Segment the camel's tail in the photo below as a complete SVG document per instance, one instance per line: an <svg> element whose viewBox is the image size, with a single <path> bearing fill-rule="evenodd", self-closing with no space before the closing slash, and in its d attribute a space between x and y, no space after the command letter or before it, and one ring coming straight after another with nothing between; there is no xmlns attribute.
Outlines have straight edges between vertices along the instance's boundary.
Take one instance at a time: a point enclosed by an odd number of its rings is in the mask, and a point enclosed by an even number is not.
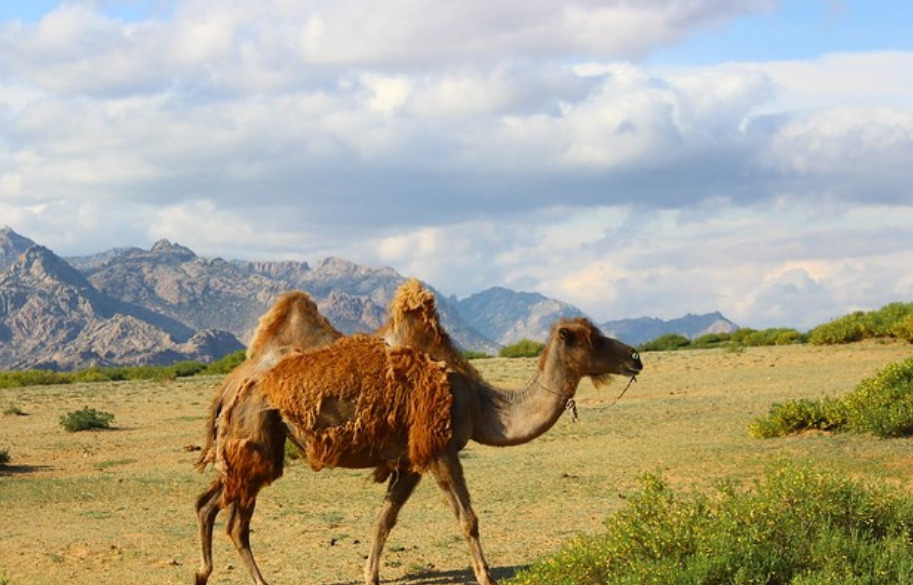
<svg viewBox="0 0 913 585"><path fill-rule="evenodd" d="M205 441L199 457L196 462L195 466L199 472L205 471L206 467L215 461L216 453L216 442L218 430L218 422L223 407L224 387L220 387L219 391L214 396L210 406L209 414L205 430Z"/></svg>

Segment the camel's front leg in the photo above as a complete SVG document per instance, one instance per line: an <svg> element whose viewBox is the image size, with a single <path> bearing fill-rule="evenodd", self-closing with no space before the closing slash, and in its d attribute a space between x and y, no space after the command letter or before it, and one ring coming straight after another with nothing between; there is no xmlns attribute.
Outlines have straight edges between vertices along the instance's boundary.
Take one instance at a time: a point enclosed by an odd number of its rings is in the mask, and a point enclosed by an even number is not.
<svg viewBox="0 0 913 585"><path fill-rule="evenodd" d="M379 568L381 554L386 541L397 520L398 514L401 508L411 495L421 478L420 474L409 471L403 471L392 474L389 480L386 496L380 512L375 522L372 549L365 570L365 585L379 585Z"/></svg>
<svg viewBox="0 0 913 585"><path fill-rule="evenodd" d="M478 520L471 506L469 492L466 485L461 464L456 453L449 453L435 460L431 467L431 471L441 489L447 496L458 519L465 539L469 546L473 563L473 570L479 585L497 585L492 577L480 544Z"/></svg>

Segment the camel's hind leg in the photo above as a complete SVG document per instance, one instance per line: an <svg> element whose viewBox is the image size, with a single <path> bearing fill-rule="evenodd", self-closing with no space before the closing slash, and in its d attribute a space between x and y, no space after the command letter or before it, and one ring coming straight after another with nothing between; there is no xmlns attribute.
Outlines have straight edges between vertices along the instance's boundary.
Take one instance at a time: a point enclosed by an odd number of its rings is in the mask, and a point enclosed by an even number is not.
<svg viewBox="0 0 913 585"><path fill-rule="evenodd" d="M479 585L496 585L496 581L492 577L480 544L478 520L471 506L469 492L466 485L461 464L456 453L448 453L435 460L430 469L440 488L446 495L459 522L463 535L469 546L472 557L473 570Z"/></svg>
<svg viewBox="0 0 913 585"><path fill-rule="evenodd" d="M210 487L199 496L196 502L196 508L200 533L201 547L201 565L195 575L195 585L205 585L213 570L212 555L212 539L214 524L220 509L219 503L224 486L220 480L215 480Z"/></svg>
<svg viewBox="0 0 913 585"><path fill-rule="evenodd" d="M385 542L396 523L399 511L411 495L421 478L420 474L409 471L401 471L391 475L383 505L374 525L374 536L372 542L372 549L365 570L365 579L366 585L379 585L379 572L380 558Z"/></svg>
<svg viewBox="0 0 913 585"><path fill-rule="evenodd" d="M252 579L256 585L267 585L254 559L250 544L250 524L255 508L256 500L251 498L249 504L244 505L240 502L234 503L227 525L227 531Z"/></svg>

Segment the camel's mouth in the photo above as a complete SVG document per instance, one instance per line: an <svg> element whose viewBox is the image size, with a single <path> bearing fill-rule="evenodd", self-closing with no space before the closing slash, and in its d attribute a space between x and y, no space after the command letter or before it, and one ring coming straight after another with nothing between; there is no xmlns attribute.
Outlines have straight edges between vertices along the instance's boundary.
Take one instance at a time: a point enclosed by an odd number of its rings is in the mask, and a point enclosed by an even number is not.
<svg viewBox="0 0 913 585"><path fill-rule="evenodd" d="M630 366L626 365L622 367L622 372L619 374L626 377L633 377L641 373L643 369L642 365L638 367L639 366Z"/></svg>

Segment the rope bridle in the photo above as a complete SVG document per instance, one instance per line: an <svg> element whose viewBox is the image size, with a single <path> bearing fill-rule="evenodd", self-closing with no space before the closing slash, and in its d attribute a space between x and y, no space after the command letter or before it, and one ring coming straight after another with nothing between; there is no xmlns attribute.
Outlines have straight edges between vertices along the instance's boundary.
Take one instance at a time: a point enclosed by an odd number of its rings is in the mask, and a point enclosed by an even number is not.
<svg viewBox="0 0 913 585"><path fill-rule="evenodd" d="M565 410L570 412L572 422L576 423L579 418L576 402L573 396L567 398L565 405ZM527 385L534 384L552 394L563 397L564 393L554 390L538 381L538 373L536 373ZM606 407L609 408L613 406L623 397L634 382L636 382L636 375L632 375L622 392Z"/></svg>

